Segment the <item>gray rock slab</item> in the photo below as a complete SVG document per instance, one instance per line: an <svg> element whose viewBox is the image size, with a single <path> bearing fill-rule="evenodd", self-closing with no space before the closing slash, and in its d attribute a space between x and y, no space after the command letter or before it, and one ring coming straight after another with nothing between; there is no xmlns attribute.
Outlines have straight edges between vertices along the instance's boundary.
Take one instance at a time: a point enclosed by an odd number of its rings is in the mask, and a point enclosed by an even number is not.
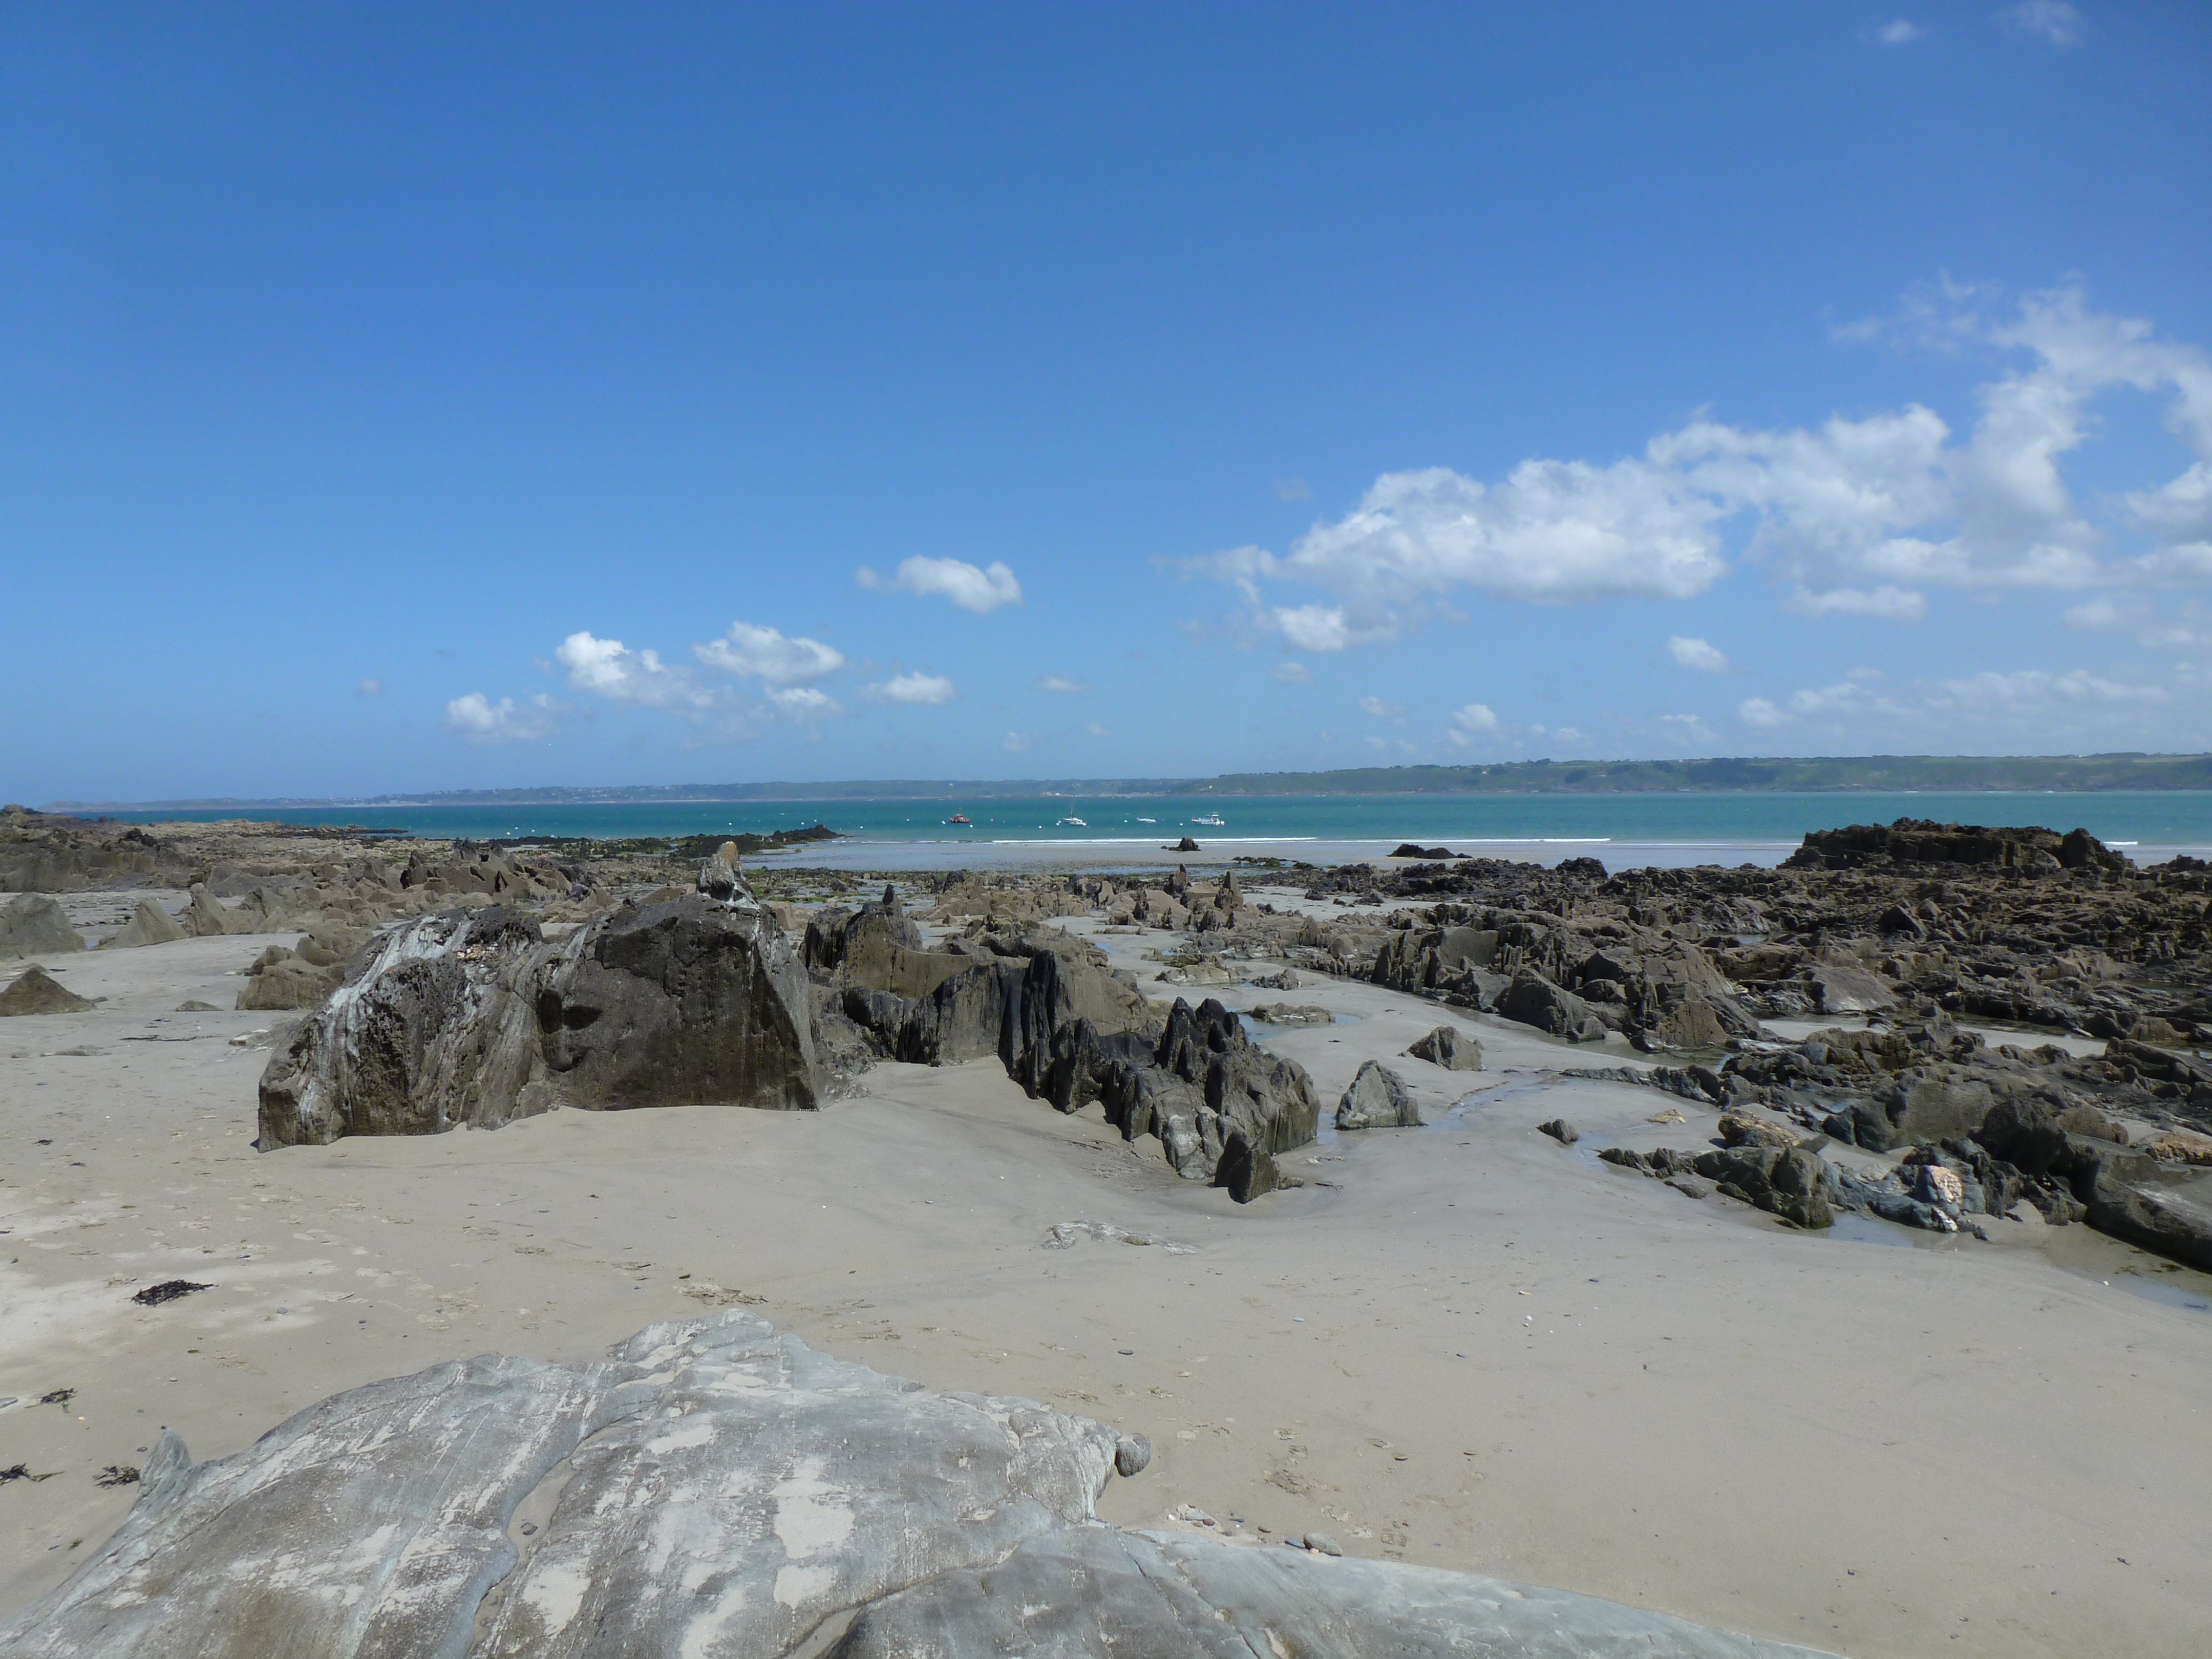
<svg viewBox="0 0 2212 1659"><path fill-rule="evenodd" d="M27 1659L749 1659L800 1654L872 1659L1005 1654L1161 1659L1187 1656L1492 1656L1493 1659L1779 1659L1808 1653L1586 1597L1439 1571L1103 1526L1092 1505L1116 1468L1142 1468L1141 1442L1026 1400L933 1391L815 1352L749 1315L648 1327L602 1362L562 1364L489 1355L356 1389L306 1409L234 1456L195 1463L174 1435L163 1435L131 1515L71 1578L0 1627L0 1652Z"/></svg>

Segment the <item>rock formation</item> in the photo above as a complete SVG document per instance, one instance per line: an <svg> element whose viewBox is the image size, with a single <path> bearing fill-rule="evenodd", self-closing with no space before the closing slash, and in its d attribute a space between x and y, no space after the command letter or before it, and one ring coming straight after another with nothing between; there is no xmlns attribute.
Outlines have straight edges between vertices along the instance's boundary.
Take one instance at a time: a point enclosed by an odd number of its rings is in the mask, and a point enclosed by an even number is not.
<svg viewBox="0 0 2212 1659"><path fill-rule="evenodd" d="M0 908L0 957L25 957L64 953L84 950L84 943L56 900L46 895L26 893Z"/></svg>
<svg viewBox="0 0 2212 1659"><path fill-rule="evenodd" d="M1450 1071L1480 1071L1483 1066L1483 1052L1480 1041L1452 1025L1439 1025L1409 1047L1407 1054Z"/></svg>
<svg viewBox="0 0 2212 1659"><path fill-rule="evenodd" d="M188 937L186 932L166 909L149 900L140 900L125 927L101 941L102 949L131 948L173 942Z"/></svg>
<svg viewBox="0 0 2212 1659"><path fill-rule="evenodd" d="M78 1012L90 1010L95 1004L72 993L51 976L41 966L34 963L24 969L0 994L0 1017Z"/></svg>
<svg viewBox="0 0 2212 1659"><path fill-rule="evenodd" d="M1133 1437L1022 1399L932 1391L819 1354L748 1315L646 1328L600 1362L561 1364L488 1355L368 1385L310 1406L233 1456L198 1463L166 1429L146 1466L139 1499L118 1530L62 1585L0 1626L0 1648L23 1659L268 1659L275 1654L328 1659L614 1659L647 1655L704 1659L958 1659L991 1652L1149 1659L1266 1655L1637 1655L1641 1659L1814 1659L1807 1650L1734 1636L1607 1601L1431 1569L1102 1525L1092 1505L1117 1467L1143 1467Z"/></svg>
<svg viewBox="0 0 2212 1659"><path fill-rule="evenodd" d="M598 1110L706 1103L808 1109L821 1101L809 988L796 947L764 910L736 911L691 896L614 912L556 944L544 940L535 923L498 907L428 917L389 933L360 958L356 973L272 1057L260 1086L261 1146L325 1143L345 1134L439 1133L463 1123L488 1127L562 1104Z"/></svg>
<svg viewBox="0 0 2212 1659"><path fill-rule="evenodd" d="M1374 1060L1364 1062L1336 1107L1334 1121L1337 1129L1345 1131L1381 1127L1419 1127L1425 1121L1401 1078Z"/></svg>

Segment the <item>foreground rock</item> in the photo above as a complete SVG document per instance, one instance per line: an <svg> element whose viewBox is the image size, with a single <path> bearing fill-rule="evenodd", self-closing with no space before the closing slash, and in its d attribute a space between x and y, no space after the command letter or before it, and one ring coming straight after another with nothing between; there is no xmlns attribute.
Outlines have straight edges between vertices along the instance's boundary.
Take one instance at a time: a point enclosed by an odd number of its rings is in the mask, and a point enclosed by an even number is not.
<svg viewBox="0 0 2212 1659"><path fill-rule="evenodd" d="M1341 1131L1380 1127L1420 1127L1425 1123L1419 1107L1400 1076L1371 1059L1364 1062L1340 1101L1335 1114L1335 1127Z"/></svg>
<svg viewBox="0 0 2212 1659"><path fill-rule="evenodd" d="M350 980L273 1055L260 1085L261 1147L325 1143L347 1134L440 1133L464 1123L487 1127L564 1105L599 1110L698 1103L810 1109L823 1094L814 1053L810 992L796 948L767 909L734 910L689 896L616 911L557 943L544 941L536 924L499 908L428 917L392 931L361 956Z"/></svg>
<svg viewBox="0 0 2212 1659"><path fill-rule="evenodd" d="M1186 1656L1636 1656L1636 1659L1782 1659L1810 1650L1729 1635L1595 1599L1424 1568L1109 1528L1092 1508L1117 1464L1142 1467L1133 1437L1022 1399L939 1393L817 1353L750 1316L648 1327L603 1362L562 1365L489 1355L356 1389L306 1409L232 1457L198 1463L164 1430L131 1514L69 1581L0 1628L0 1649L26 1659L368 1659L762 1658L804 1652L843 1659L935 1659L994 1653L1182 1659Z"/></svg>
<svg viewBox="0 0 2212 1659"><path fill-rule="evenodd" d="M79 1012L92 1009L94 1003L72 993L46 972L43 968L34 963L24 970L0 994L0 1017Z"/></svg>
<svg viewBox="0 0 2212 1659"><path fill-rule="evenodd" d="M0 957L24 957L64 953L84 950L83 942L55 899L42 894L23 894L0 908Z"/></svg>
<svg viewBox="0 0 2212 1659"><path fill-rule="evenodd" d="M1410 1046L1407 1054L1448 1070L1476 1071L1483 1070L1483 1051L1479 1040L1450 1025L1440 1025Z"/></svg>
<svg viewBox="0 0 2212 1659"><path fill-rule="evenodd" d="M168 912L149 900L141 900L135 908L131 918L123 929L102 940L101 949L133 948L175 942L189 936Z"/></svg>

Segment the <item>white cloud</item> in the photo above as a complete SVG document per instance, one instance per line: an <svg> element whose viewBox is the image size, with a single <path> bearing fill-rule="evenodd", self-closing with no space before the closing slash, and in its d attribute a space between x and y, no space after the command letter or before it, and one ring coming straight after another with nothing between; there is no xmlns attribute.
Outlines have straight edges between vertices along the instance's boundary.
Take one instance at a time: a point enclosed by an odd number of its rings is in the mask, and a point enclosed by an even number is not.
<svg viewBox="0 0 2212 1659"><path fill-rule="evenodd" d="M1668 738L1676 742L1693 744L1711 744L1716 740L1716 735L1701 717L1693 714L1656 715L1655 722Z"/></svg>
<svg viewBox="0 0 2212 1659"><path fill-rule="evenodd" d="M1292 684L1310 683L1313 678L1311 671L1302 663L1286 660L1276 663L1270 671L1271 678L1279 684Z"/></svg>
<svg viewBox="0 0 2212 1659"><path fill-rule="evenodd" d="M1478 735L1497 732L1500 725L1498 717L1489 707L1479 702L1470 702L1455 710L1450 717L1450 725L1445 734L1449 740L1459 746L1468 746Z"/></svg>
<svg viewBox="0 0 2212 1659"><path fill-rule="evenodd" d="M1557 742L1570 744L1580 744L1585 741L1584 735L1573 726L1560 726L1553 729L1540 724L1528 727L1528 737L1540 740L1548 738Z"/></svg>
<svg viewBox="0 0 2212 1659"><path fill-rule="evenodd" d="M1183 570L1230 582L1244 599L1247 624L1307 652L1389 641L1465 590L1533 604L1694 597L1727 570L1726 538L1741 535L1743 556L1785 584L1788 607L1802 614L1917 620L1926 613L1925 587L2074 589L2115 582L2212 581L2212 358L2197 346L2158 338L2148 322L2093 311L2078 284L2023 295L2008 308L1992 288L1944 281L1908 295L1894 317L1843 326L1837 337L1991 355L2007 364L1978 390L1979 417L1964 435L1922 404L1808 427L1764 431L1701 418L1651 439L1642 454L1607 464L1531 459L1492 484L1442 468L1383 474L1350 514L1312 527L1284 556L1250 545L1182 562ZM2169 482L2119 495L2101 523L2072 498L2063 465L2092 434L2091 401L2122 386L2166 398L2169 426L2197 454L2195 465ZM2116 529L2150 539L2151 552L2115 561L2109 549ZM1284 584L1320 590L1322 599L1290 604L1273 591Z"/></svg>
<svg viewBox="0 0 2212 1659"><path fill-rule="evenodd" d="M1940 732L1948 753L2067 752L2119 748L2197 751L2212 744L2212 678L2203 663L2183 661L2161 667L2131 660L2113 669L1990 671L1894 685L1861 670L1834 684L1799 690L1785 696L1749 699L1738 705L1737 715L1747 725L1760 729L1794 728L1794 742L1838 745L1827 752L1896 752L1885 745L1910 743L1923 753L1929 732Z"/></svg>
<svg viewBox="0 0 2212 1659"><path fill-rule="evenodd" d="M1037 739L1034 735L1014 731L1007 731L1001 742L1001 747L1011 752L1020 752L1032 747Z"/></svg>
<svg viewBox="0 0 2212 1659"><path fill-rule="evenodd" d="M1022 602L1021 587L1007 564L996 561L985 568L957 559L915 556L903 561L888 581L870 568L863 567L855 573L855 579L864 588L894 587L921 595L943 595L956 605L981 616L1005 605Z"/></svg>
<svg viewBox="0 0 2212 1659"><path fill-rule="evenodd" d="M845 666L845 658L832 647L804 636L787 637L775 629L733 621L726 637L692 647L695 657L704 665L736 677L757 678L771 685L817 680Z"/></svg>
<svg viewBox="0 0 2212 1659"><path fill-rule="evenodd" d="M2102 595L2065 611L2065 621L2079 628L2129 633L2142 646L2153 648L2180 648L2212 646L2212 612L2194 599L2175 605L2170 601L2153 605L2140 594Z"/></svg>
<svg viewBox="0 0 2212 1659"><path fill-rule="evenodd" d="M1668 649L1677 663L1685 667L1709 673L1725 673L1729 667L1729 660L1723 653L1703 639L1677 635L1668 640Z"/></svg>
<svg viewBox="0 0 2212 1659"><path fill-rule="evenodd" d="M1879 44L1890 46L1898 46L1910 44L1926 37L1927 28L1900 17L1872 29L1870 37Z"/></svg>
<svg viewBox="0 0 2212 1659"><path fill-rule="evenodd" d="M1737 712L1740 719L1747 724L1760 727L1773 727L1784 723L1786 718L1774 702L1764 698L1750 698L1739 703Z"/></svg>
<svg viewBox="0 0 2212 1659"><path fill-rule="evenodd" d="M599 638L586 630L568 635L554 653L556 661L568 670L569 685L617 702L702 714L714 709L721 700L688 668L665 664L653 649L631 652L619 640Z"/></svg>
<svg viewBox="0 0 2212 1659"><path fill-rule="evenodd" d="M1091 689L1087 684L1067 676L1058 674L1048 674L1036 682L1036 689L1043 691L1063 694L1076 694L1086 692Z"/></svg>
<svg viewBox="0 0 2212 1659"><path fill-rule="evenodd" d="M1999 21L2014 32L2038 36L2055 47L2070 47L2080 43L2082 20L2077 9L2065 0L2021 0L1998 13Z"/></svg>
<svg viewBox="0 0 2212 1659"><path fill-rule="evenodd" d="M356 689L356 695L364 697L374 697L382 695L384 688L381 680L373 678L365 678L359 681Z"/></svg>
<svg viewBox="0 0 2212 1659"><path fill-rule="evenodd" d="M1395 723L1402 724L1405 713L1404 706L1370 695L1359 698L1358 705L1361 711L1373 717L1389 720Z"/></svg>
<svg viewBox="0 0 2212 1659"><path fill-rule="evenodd" d="M875 694L893 702L917 705L940 706L954 699L957 694L953 683L947 678L916 672L896 676L870 688Z"/></svg>
<svg viewBox="0 0 2212 1659"><path fill-rule="evenodd" d="M1097 738L1103 738L1110 735L1109 729L1103 724L1095 720L1085 722L1085 730L1088 735Z"/></svg>
<svg viewBox="0 0 2212 1659"><path fill-rule="evenodd" d="M1917 622L1924 618L1927 608L1925 596L1917 591L1887 585L1872 589L1834 588L1815 592L1799 586L1784 602L1785 608L1800 615L1816 617L1832 615L1866 617L1900 622Z"/></svg>
<svg viewBox="0 0 2212 1659"><path fill-rule="evenodd" d="M472 692L447 702L444 721L448 731L471 743L483 744L540 740L550 735L557 724L562 708L549 695L538 694L520 705L505 696L494 704L481 693Z"/></svg>
<svg viewBox="0 0 2212 1659"><path fill-rule="evenodd" d="M800 721L811 720L842 712L842 706L827 694L813 687L769 688L765 693L769 703L779 713L789 719Z"/></svg>

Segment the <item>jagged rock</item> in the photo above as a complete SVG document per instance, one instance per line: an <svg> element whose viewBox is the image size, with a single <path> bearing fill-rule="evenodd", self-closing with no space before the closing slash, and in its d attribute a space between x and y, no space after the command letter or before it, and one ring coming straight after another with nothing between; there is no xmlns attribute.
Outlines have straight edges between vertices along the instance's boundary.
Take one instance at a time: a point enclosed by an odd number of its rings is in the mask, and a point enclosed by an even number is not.
<svg viewBox="0 0 2212 1659"><path fill-rule="evenodd" d="M0 994L0 1017L78 1012L90 1010L95 1004L68 990L35 963L26 969Z"/></svg>
<svg viewBox="0 0 2212 1659"><path fill-rule="evenodd" d="M1897 1006L1893 988L1881 977L1864 969L1838 963L1820 963L1809 969L1807 977L1815 1010L1827 1015L1860 1014L1892 1009Z"/></svg>
<svg viewBox="0 0 2212 1659"><path fill-rule="evenodd" d="M173 942L190 936L169 913L151 901L143 900L137 905L130 923L102 942L102 949L131 948Z"/></svg>
<svg viewBox="0 0 2212 1659"><path fill-rule="evenodd" d="M1607 1601L1401 1564L1343 1558L1316 1533L1297 1552L1116 1529L1094 1519L1094 1502L1115 1472L1144 1467L1144 1441L1023 1399L932 1391L820 1354L744 1313L647 1328L600 1362L561 1364L487 1355L354 1389L307 1408L233 1456L198 1463L166 1429L144 1468L138 1501L114 1534L64 1584L0 1626L0 1647L25 1659L266 1659L276 1653L325 1659L627 1659L633 1655L729 1659L810 1652L831 1659L957 1659L992 1653L1159 1659L1253 1654L1637 1655L1644 1659L1816 1659L1808 1650L1732 1636Z"/></svg>
<svg viewBox="0 0 2212 1659"><path fill-rule="evenodd" d="M252 914L228 909L221 904L204 883L194 883L190 890L190 901L179 921L195 937L215 937L254 932L258 920Z"/></svg>
<svg viewBox="0 0 2212 1659"><path fill-rule="evenodd" d="M734 842L724 842L714 854L702 861L697 879L697 892L712 902L734 908L757 908L758 901L739 870L738 847Z"/></svg>
<svg viewBox="0 0 2212 1659"><path fill-rule="evenodd" d="M550 945L533 923L496 908L428 917L392 932L364 955L358 972L273 1055L260 1086L261 1146L325 1143L345 1134L438 1133L465 1122L486 1127L563 1105L604 1110L678 1104L729 1104L790 1109L816 1107L823 1091L812 1039L812 1000L793 945L763 912L730 909L695 896L614 912Z"/></svg>
<svg viewBox="0 0 2212 1659"><path fill-rule="evenodd" d="M1992 828L1901 818L1887 826L1861 825L1807 834L1801 848L1784 860L1782 868L1844 870L1897 865L1962 865L2034 872L2092 867L2119 872L2126 868L2126 861L2080 828L2063 836L2045 829L2026 827Z"/></svg>
<svg viewBox="0 0 2212 1659"><path fill-rule="evenodd" d="M1363 1064L1337 1106L1334 1124L1340 1130L1400 1127L1421 1127L1425 1121L1417 1103L1399 1075L1371 1059Z"/></svg>
<svg viewBox="0 0 2212 1659"><path fill-rule="evenodd" d="M46 895L25 893L0 909L0 957L24 957L65 953L84 950L84 943L56 900Z"/></svg>
<svg viewBox="0 0 2212 1659"><path fill-rule="evenodd" d="M1744 1114L1723 1114L1718 1121L1718 1132L1726 1146L1733 1148L1741 1146L1788 1147L1796 1146L1801 1136L1782 1125Z"/></svg>
<svg viewBox="0 0 2212 1659"><path fill-rule="evenodd" d="M1247 1012L1249 1018L1263 1023L1282 1025L1319 1025L1333 1024L1334 1017L1328 1009L1314 1005L1279 1004L1258 1004Z"/></svg>
<svg viewBox="0 0 2212 1659"><path fill-rule="evenodd" d="M1442 1025L1419 1039L1406 1052L1450 1071L1480 1071L1484 1067L1480 1042L1452 1026Z"/></svg>
<svg viewBox="0 0 2212 1659"><path fill-rule="evenodd" d="M1742 1199L1802 1228L1820 1229L1832 1225L1832 1209L1826 1194L1826 1165L1817 1154L1801 1147L1747 1146L1702 1152L1694 1160L1695 1173L1716 1182L1722 1193Z"/></svg>
<svg viewBox="0 0 2212 1659"><path fill-rule="evenodd" d="M1564 1146L1572 1146L1579 1139L1578 1131L1572 1123L1563 1118L1557 1118L1537 1125L1539 1132L1553 1139Z"/></svg>
<svg viewBox="0 0 2212 1659"><path fill-rule="evenodd" d="M1586 1001L1536 973L1525 969L1516 973L1506 991L1498 1000L1496 1012L1504 1018L1529 1025L1572 1042L1601 1041L1608 1029L1594 1015Z"/></svg>

